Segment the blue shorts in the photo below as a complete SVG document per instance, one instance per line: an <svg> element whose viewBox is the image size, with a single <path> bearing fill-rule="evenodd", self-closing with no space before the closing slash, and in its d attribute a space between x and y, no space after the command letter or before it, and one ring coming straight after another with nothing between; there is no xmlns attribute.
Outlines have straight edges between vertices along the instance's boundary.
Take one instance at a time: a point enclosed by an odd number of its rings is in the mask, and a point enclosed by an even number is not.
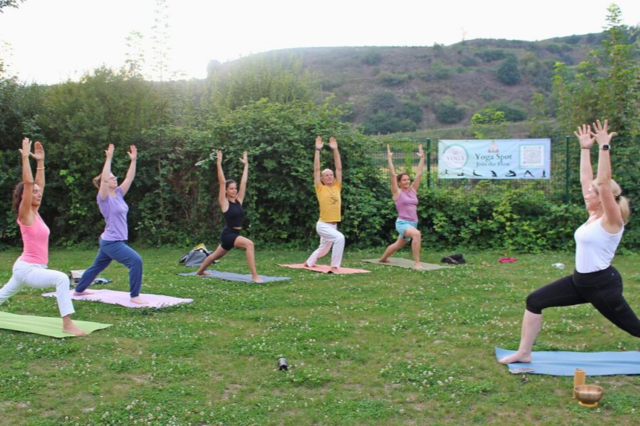
<svg viewBox="0 0 640 426"><path fill-rule="evenodd" d="M396 224L396 230L398 233L400 238L401 237L407 241L411 241L412 239L413 238L404 237L404 234L407 229L407 228L412 227L416 229L417 229L418 223L418 222L409 221L400 219L397 219Z"/></svg>

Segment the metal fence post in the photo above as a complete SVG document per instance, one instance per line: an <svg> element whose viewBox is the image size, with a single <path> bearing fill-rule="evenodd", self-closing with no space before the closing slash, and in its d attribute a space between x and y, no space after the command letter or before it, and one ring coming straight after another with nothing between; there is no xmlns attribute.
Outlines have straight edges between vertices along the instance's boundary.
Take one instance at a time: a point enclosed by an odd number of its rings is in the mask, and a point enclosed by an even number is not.
<svg viewBox="0 0 640 426"><path fill-rule="evenodd" d="M426 143L427 141L427 147L425 155L426 155L427 165L427 188L431 188L431 139L427 137Z"/></svg>
<svg viewBox="0 0 640 426"><path fill-rule="evenodd" d="M569 190L570 168L570 160L569 141L569 137L567 134L565 137L565 151L566 153L565 158L566 158L565 165L565 203L568 204L570 203L569 194Z"/></svg>

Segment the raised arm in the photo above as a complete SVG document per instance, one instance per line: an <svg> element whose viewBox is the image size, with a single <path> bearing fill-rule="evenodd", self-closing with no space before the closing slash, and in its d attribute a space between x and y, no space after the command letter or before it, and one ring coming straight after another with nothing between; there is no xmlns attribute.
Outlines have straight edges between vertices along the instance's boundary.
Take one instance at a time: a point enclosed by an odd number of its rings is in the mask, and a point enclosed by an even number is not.
<svg viewBox="0 0 640 426"><path fill-rule="evenodd" d="M218 150L216 153L217 163L217 175L219 183L219 194L218 198L219 204L223 213L227 211L229 206L228 201L226 197L226 181L224 173L222 167L222 162L223 156L222 151Z"/></svg>
<svg viewBox="0 0 640 426"><path fill-rule="evenodd" d="M581 125L574 134L579 140L581 150L580 171L580 179L583 197L586 196L593 180L593 173L590 155L590 151L595 139L592 135L590 126L585 124Z"/></svg>
<svg viewBox="0 0 640 426"><path fill-rule="evenodd" d="M130 145L130 150L128 154L130 158L130 165L127 172L126 176L124 180L120 186L122 192L123 198L130 188L133 181L135 177L136 172L137 154L137 149L134 145Z"/></svg>
<svg viewBox="0 0 640 426"><path fill-rule="evenodd" d="M399 188L397 183L397 179L392 159L393 154L390 148L389 143L387 146L387 154L388 166L390 174L390 184L392 195L395 200L399 195Z"/></svg>
<svg viewBox="0 0 640 426"><path fill-rule="evenodd" d="M412 184L413 189L417 193L421 182L424 169L425 156L422 145L421 143L418 148L419 162L417 173L415 177L414 181Z"/></svg>
<svg viewBox="0 0 640 426"><path fill-rule="evenodd" d="M22 225L31 226L34 221L34 215L32 210L32 206L34 185L34 181L29 158L31 154L31 142L28 138L24 138L22 142L22 146L19 150L22 158L22 172L23 192L18 212L18 216Z"/></svg>
<svg viewBox="0 0 640 426"><path fill-rule="evenodd" d="M242 204L246 192L246 188L248 179L248 164L247 151L243 151L243 157L239 160L244 164L243 173L241 179L240 186L238 194L236 198L239 203Z"/></svg>
<svg viewBox="0 0 640 426"><path fill-rule="evenodd" d="M314 185L318 185L321 183L320 160L320 153L322 149L324 144L322 140L321 136L317 136L315 142L314 166Z"/></svg>
<svg viewBox="0 0 640 426"><path fill-rule="evenodd" d="M100 181L99 194L100 198L104 200L108 195L108 188L111 175L111 164L114 151L114 145L109 143L107 150L105 150L105 162L102 171Z"/></svg>
<svg viewBox="0 0 640 426"><path fill-rule="evenodd" d="M337 142L335 138L331 136L329 146L333 150L334 156L334 162L336 170L336 181L342 185L342 165Z"/></svg>
<svg viewBox="0 0 640 426"><path fill-rule="evenodd" d="M45 163L44 165L45 153L42 144L37 140L34 145L34 153L30 155L36 159L37 164L36 169L35 183L40 187L40 192L43 194L45 186Z"/></svg>
<svg viewBox="0 0 640 426"><path fill-rule="evenodd" d="M603 124L598 120L593 126L595 132L593 135L599 146L599 150L598 171L596 181L600 198L604 211L602 226L609 232L615 233L619 232L624 223L621 211L619 206L612 191L611 180L610 143L616 132L608 133L608 122L606 119Z"/></svg>

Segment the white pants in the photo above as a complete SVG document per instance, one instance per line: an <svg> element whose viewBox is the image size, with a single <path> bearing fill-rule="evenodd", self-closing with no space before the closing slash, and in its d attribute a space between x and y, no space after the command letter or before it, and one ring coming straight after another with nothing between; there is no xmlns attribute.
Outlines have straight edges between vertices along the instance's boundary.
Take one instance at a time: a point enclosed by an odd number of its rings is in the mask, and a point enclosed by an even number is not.
<svg viewBox="0 0 640 426"><path fill-rule="evenodd" d="M53 270L48 270L46 265L28 263L17 259L13 266L13 274L10 280L0 291L0 305L20 290L25 285L36 288L45 288L55 285L57 300L61 316L63 317L75 313L70 294L70 282L68 276L61 272Z"/></svg>
<svg viewBox="0 0 640 426"><path fill-rule="evenodd" d="M311 255L305 263L309 266L315 266L317 260L327 254L333 245L331 261L331 267L340 267L342 259L345 243L344 235L337 230L337 224L332 224L318 221L316 225L316 230L320 237L320 246Z"/></svg>

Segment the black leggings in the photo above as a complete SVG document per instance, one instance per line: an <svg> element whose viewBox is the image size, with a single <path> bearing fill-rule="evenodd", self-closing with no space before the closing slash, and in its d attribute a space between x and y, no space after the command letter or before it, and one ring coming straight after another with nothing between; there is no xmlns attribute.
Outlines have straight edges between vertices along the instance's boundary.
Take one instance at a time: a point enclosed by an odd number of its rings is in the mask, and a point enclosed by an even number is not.
<svg viewBox="0 0 640 426"><path fill-rule="evenodd" d="M239 230L225 226L221 233L221 246L224 250L229 251L234 247L235 241L240 234L240 230Z"/></svg>
<svg viewBox="0 0 640 426"><path fill-rule="evenodd" d="M535 314L541 314L543 309L550 307L567 306L587 303L591 303L598 311L610 321L621 329L634 336L640 337L640 321L623 297L623 288L621 276L615 268L609 266L608 268L597 272L583 274L576 271L571 275L560 279L536 290L529 295L526 300L526 309Z"/></svg>

